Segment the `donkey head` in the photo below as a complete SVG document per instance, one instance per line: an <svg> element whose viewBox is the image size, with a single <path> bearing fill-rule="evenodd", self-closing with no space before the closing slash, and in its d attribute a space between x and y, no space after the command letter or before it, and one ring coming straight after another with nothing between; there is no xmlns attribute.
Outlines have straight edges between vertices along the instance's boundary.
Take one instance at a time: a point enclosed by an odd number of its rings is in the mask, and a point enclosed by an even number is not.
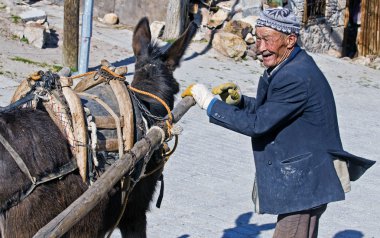
<svg viewBox="0 0 380 238"><path fill-rule="evenodd" d="M142 18L135 28L133 36L133 50L136 58L134 78L131 84L134 87L154 94L164 100L170 108L173 108L174 102L174 95L179 92L179 85L173 75L174 70L179 66L182 57L196 31L197 27L195 23L191 23L185 32L168 48L164 50L152 41L148 18ZM144 96L138 95L140 99L144 101L149 110L154 114L158 116L162 116L166 114L166 111L162 105L154 99Z"/></svg>

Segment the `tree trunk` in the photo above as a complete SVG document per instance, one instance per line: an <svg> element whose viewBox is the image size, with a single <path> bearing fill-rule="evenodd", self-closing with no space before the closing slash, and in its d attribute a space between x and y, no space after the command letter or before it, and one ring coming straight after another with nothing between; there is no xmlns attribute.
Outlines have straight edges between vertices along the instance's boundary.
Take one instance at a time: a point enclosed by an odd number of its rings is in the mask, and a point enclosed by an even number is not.
<svg viewBox="0 0 380 238"><path fill-rule="evenodd" d="M63 45L63 65L68 67L78 69L78 62L79 40L79 14L80 0L65 0L64 3L64 37L63 35L64 40Z"/></svg>
<svg viewBox="0 0 380 238"><path fill-rule="evenodd" d="M189 0L169 0L169 4L168 4L164 34L163 35L163 39L168 40L175 39L179 37L183 32L185 29L188 22L188 10Z"/></svg>

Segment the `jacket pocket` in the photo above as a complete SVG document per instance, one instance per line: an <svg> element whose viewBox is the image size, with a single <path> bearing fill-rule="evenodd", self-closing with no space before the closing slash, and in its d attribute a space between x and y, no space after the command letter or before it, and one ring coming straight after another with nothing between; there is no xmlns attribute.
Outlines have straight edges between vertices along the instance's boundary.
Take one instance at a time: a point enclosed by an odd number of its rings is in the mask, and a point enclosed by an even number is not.
<svg viewBox="0 0 380 238"><path fill-rule="evenodd" d="M310 180L310 173L312 161L312 152L306 153L291 157L281 161L280 163L279 170L283 185L287 190L297 192L302 191L304 184L308 184Z"/></svg>
<svg viewBox="0 0 380 238"><path fill-rule="evenodd" d="M291 164L303 161L304 160L306 160L312 157L312 153L311 152L307 152L309 153L306 153L299 155L291 157L281 161L281 163L285 165L286 164Z"/></svg>

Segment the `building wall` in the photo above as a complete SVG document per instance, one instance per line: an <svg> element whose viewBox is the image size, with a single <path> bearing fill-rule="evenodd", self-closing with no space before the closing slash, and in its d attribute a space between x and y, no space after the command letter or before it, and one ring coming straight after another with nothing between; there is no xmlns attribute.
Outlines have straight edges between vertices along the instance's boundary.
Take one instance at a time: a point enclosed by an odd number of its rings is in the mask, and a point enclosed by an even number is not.
<svg viewBox="0 0 380 238"><path fill-rule="evenodd" d="M151 22L155 20L160 21L165 21L166 15L167 7L169 0L93 0L94 2L93 16L96 18L98 17L102 18L106 13L116 13L119 17L120 23L132 26L136 25L140 18L147 16ZM49 0L54 4L63 5L64 0ZM82 12L85 0L81 0L81 10Z"/></svg>
<svg viewBox="0 0 380 238"><path fill-rule="evenodd" d="M119 18L120 23L133 26L143 17L147 16L151 22L156 20L159 21L165 21L168 2L168 0L111 0L94 0L94 17L103 17L107 13L113 12L117 14Z"/></svg>
<svg viewBox="0 0 380 238"><path fill-rule="evenodd" d="M342 53L344 30L344 17L346 2L346 0L326 0L326 4L325 17L316 20L310 21L303 25L300 34L300 44L306 49L312 52L324 53L332 49ZM304 0L295 0L291 2L291 7L296 14L298 19L302 21L303 16L305 7L304 4L305 4Z"/></svg>

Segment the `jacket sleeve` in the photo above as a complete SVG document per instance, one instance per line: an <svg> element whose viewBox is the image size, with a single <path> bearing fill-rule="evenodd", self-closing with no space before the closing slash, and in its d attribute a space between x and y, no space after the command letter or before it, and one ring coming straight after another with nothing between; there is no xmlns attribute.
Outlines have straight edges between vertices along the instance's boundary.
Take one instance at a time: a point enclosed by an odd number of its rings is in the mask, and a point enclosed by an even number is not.
<svg viewBox="0 0 380 238"><path fill-rule="evenodd" d="M282 74L282 77L275 82L274 78L268 92L268 97L265 103L252 110L252 105L245 105L241 108L229 105L219 100L215 102L209 110L210 122L224 127L245 135L252 137L258 137L270 132L282 124L286 123L293 118L301 113L307 100L307 81L293 75L286 75Z"/></svg>
<svg viewBox="0 0 380 238"><path fill-rule="evenodd" d="M256 99L252 97L247 97L249 96L242 95L242 98L240 104L237 106L240 108L244 108L250 112L255 112L256 106Z"/></svg>

